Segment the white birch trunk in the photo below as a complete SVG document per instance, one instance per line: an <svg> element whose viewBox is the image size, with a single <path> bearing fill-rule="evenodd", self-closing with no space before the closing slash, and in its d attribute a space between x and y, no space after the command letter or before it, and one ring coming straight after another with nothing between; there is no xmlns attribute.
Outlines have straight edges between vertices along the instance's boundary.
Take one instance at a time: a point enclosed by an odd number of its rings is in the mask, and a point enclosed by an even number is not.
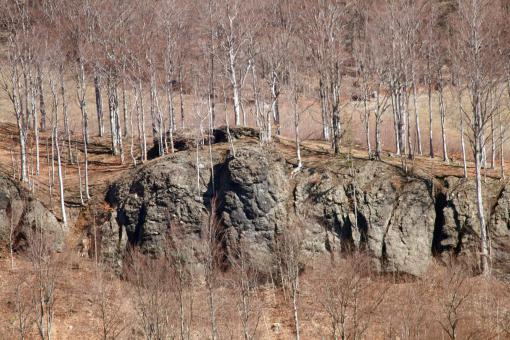
<svg viewBox="0 0 510 340"><path fill-rule="evenodd" d="M64 187L64 182L62 170L60 148L58 138L58 130L56 126L54 126L54 134L55 144L57 156L57 165L58 171L59 187L60 201L62 217L62 220L64 227L67 227L67 218L65 206Z"/></svg>

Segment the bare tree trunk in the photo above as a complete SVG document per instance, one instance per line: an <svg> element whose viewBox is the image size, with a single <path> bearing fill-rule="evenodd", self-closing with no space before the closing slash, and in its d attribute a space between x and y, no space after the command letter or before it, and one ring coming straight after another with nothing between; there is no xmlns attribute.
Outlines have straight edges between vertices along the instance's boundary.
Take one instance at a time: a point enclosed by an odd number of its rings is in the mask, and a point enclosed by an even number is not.
<svg viewBox="0 0 510 340"><path fill-rule="evenodd" d="M505 180L504 165L504 132L502 120L501 115L501 110L499 110L498 113L499 136L500 150L499 149L500 156L500 177Z"/></svg>
<svg viewBox="0 0 510 340"><path fill-rule="evenodd" d="M166 86L167 101L169 120L169 125L170 125L168 130L170 141L171 154L175 152L174 147L174 141L173 136L175 129L175 116L173 102L172 88L172 84L170 82L170 77L168 74L167 88ZM211 111L211 115L212 113L214 111ZM212 110L214 110L213 107Z"/></svg>
<svg viewBox="0 0 510 340"><path fill-rule="evenodd" d="M27 174L27 166L26 145L27 127L24 115L22 101L22 96L20 88L20 80L18 66L16 60L11 60L11 66L10 78L12 89L11 93L7 90L9 85L3 85L12 104L14 113L16 117L20 150L20 167L21 167L19 179L23 182L28 181Z"/></svg>
<svg viewBox="0 0 510 340"><path fill-rule="evenodd" d="M432 84L430 78L428 81L428 103L429 123L429 154L430 158L434 158L433 137L433 130L432 123L433 125L432 106Z"/></svg>
<svg viewBox="0 0 510 340"><path fill-rule="evenodd" d="M147 160L147 145L145 127L145 119L143 99L143 95L142 80L138 79L139 102L138 113L138 132L140 144L141 152L142 153L141 158L142 163Z"/></svg>
<svg viewBox="0 0 510 340"><path fill-rule="evenodd" d="M400 139L399 126L398 108L397 105L398 105L397 98L395 90L392 90L391 99L393 115L394 130L395 138L395 151L396 155L400 155L401 153L401 147L400 149L401 143Z"/></svg>
<svg viewBox="0 0 510 340"><path fill-rule="evenodd" d="M364 120L365 136L366 140L368 157L371 158L372 156L372 150L370 138L370 111L369 111L367 103L368 99L368 91L365 86L364 96L363 100L364 112Z"/></svg>
<svg viewBox="0 0 510 340"><path fill-rule="evenodd" d="M11 270L15 269L14 268L14 242L15 230L15 226L13 222L12 213L13 213L12 208L11 202L10 199L7 203L6 211L6 215L8 219L9 225L9 249L11 266Z"/></svg>
<svg viewBox="0 0 510 340"><path fill-rule="evenodd" d="M59 143L58 136L58 129L55 125L53 131L55 137L55 143L57 155L57 159L58 173L59 182L60 202L61 206L62 220L64 227L67 227L67 218L65 206L64 188L63 173L62 174L61 156Z"/></svg>
<svg viewBox="0 0 510 340"><path fill-rule="evenodd" d="M133 102L133 106L131 110L129 115L130 135L130 154L132 161L133 165L136 166L137 162L135 157L134 154L134 137L133 116L133 111L137 110L138 104L138 100L139 100L135 84L133 87L133 95L134 99Z"/></svg>
<svg viewBox="0 0 510 340"><path fill-rule="evenodd" d="M300 323L298 311L298 305L299 283L299 275L296 275L292 283L292 297L293 315L295 327L295 338L296 340L300 340Z"/></svg>
<svg viewBox="0 0 510 340"><path fill-rule="evenodd" d="M183 90L183 80L182 69L182 65L179 65L178 70L179 93L180 105L181 126L181 130L185 128L185 116L184 109Z"/></svg>
<svg viewBox="0 0 510 340"><path fill-rule="evenodd" d="M464 122L464 114L462 109L461 96L461 92L459 92L458 99L459 111L460 119L461 147L463 162L463 174L464 178L468 178L467 169L467 165L466 154L465 143Z"/></svg>
<svg viewBox="0 0 510 340"><path fill-rule="evenodd" d="M250 61L250 65L252 76L252 88L254 97L255 115L256 126L260 129L261 134L260 135L260 139L263 143L266 139L264 135L267 131L264 131L264 125L261 108L259 88L258 87L258 83L256 71L256 67L252 60Z"/></svg>
<svg viewBox="0 0 510 340"><path fill-rule="evenodd" d="M125 78L126 77L123 77L122 82L122 87L121 92L122 90L122 96L123 108L122 106L123 112L123 135L127 137L128 133L128 106L129 105L128 101L128 97L126 93Z"/></svg>
<svg viewBox="0 0 510 340"><path fill-rule="evenodd" d="M68 146L68 158L70 163L74 162L72 153L71 140L71 135L69 123L68 108L67 100L66 95L64 75L64 66L60 64L60 88L62 100L62 106L64 122L64 131Z"/></svg>
<svg viewBox="0 0 510 340"><path fill-rule="evenodd" d="M279 99L280 92L279 85L279 79L278 75L276 71L271 72L271 82L270 80L271 88L271 107L276 129L276 135L280 135L281 130L280 123Z"/></svg>
<svg viewBox="0 0 510 340"><path fill-rule="evenodd" d="M447 143L445 125L445 120L446 112L444 103L443 90L442 80L440 76L440 80L441 84L439 86L439 109L440 113L441 131L442 142L443 160L444 162L449 163L449 160L447 148Z"/></svg>
<svg viewBox="0 0 510 340"><path fill-rule="evenodd" d="M103 138L104 132L104 121L102 97L101 86L101 76L97 73L98 71L96 70L96 75L95 73L94 78L95 98L96 110L98 125L98 135Z"/></svg>
<svg viewBox="0 0 510 340"><path fill-rule="evenodd" d="M496 156L496 150L495 135L494 116L495 115L491 115L491 123L490 121L491 129L491 163L490 168L493 169L495 168Z"/></svg>
<svg viewBox="0 0 510 340"><path fill-rule="evenodd" d="M76 160L78 172L79 186L80 202L83 207L84 204L83 191L82 178L81 173L81 169L79 157L78 149L76 146L75 150L76 154Z"/></svg>
<svg viewBox="0 0 510 340"><path fill-rule="evenodd" d="M422 141L419 116L417 105L417 92L415 76L415 72L413 70L412 78L413 76L413 82L412 87L413 85L413 102L415 121L417 140L418 152L420 156L423 155L422 142Z"/></svg>
<svg viewBox="0 0 510 340"><path fill-rule="evenodd" d="M233 92L233 100L235 119L235 125L240 127L241 123L241 106L240 91L237 76L235 65L235 56L233 50L229 50L229 67L228 69L229 73L229 77L231 84Z"/></svg>
<svg viewBox="0 0 510 340"><path fill-rule="evenodd" d="M323 139L327 141L330 140L330 121L328 111L328 107L327 90L325 87L325 83L323 79L323 76L321 74L319 81L319 89L321 109L322 123L322 131Z"/></svg>
<svg viewBox="0 0 510 340"><path fill-rule="evenodd" d="M209 54L209 97L210 113L212 125L214 128L216 120L215 107L215 85L214 87L215 81L215 51L214 38L215 34L214 32L213 9L212 7L214 3L210 0L208 4L209 14L209 49L210 53Z"/></svg>
<svg viewBox="0 0 510 340"><path fill-rule="evenodd" d="M332 77L331 85L332 105L333 133L333 147L335 156L340 154L341 131L340 108L340 72L338 62L336 62L334 66Z"/></svg>
<svg viewBox="0 0 510 340"><path fill-rule="evenodd" d="M86 106L86 88L85 75L83 61L80 57L79 59L78 66L78 92L77 94L81 113L82 117L82 133L84 153L84 170L85 192L85 196L88 201L90 198L89 186L88 169L88 138L89 134L88 127L88 116ZM80 178L81 181L81 175Z"/></svg>
<svg viewBox="0 0 510 340"><path fill-rule="evenodd" d="M234 146L233 139L230 133L230 128L228 116L227 103L227 97L225 87L223 83L223 88L224 106L224 110L225 120L227 132L227 136L231 149L232 154L235 159L236 156L235 150ZM268 112L268 116L270 116L269 114Z"/></svg>
<svg viewBox="0 0 510 340"><path fill-rule="evenodd" d="M31 108L33 120L34 135L36 152L35 158L36 164L35 168L37 177L40 173L40 162L39 133L39 125L37 112L36 107L36 83L35 85L31 78L30 85L31 83Z"/></svg>
<svg viewBox="0 0 510 340"><path fill-rule="evenodd" d="M37 68L37 88L39 96L39 106L41 115L40 128L43 131L47 130L46 129L46 110L44 96L44 90L42 74L41 66L38 63Z"/></svg>
<svg viewBox="0 0 510 340"><path fill-rule="evenodd" d="M476 187L477 209L477 213L479 221L480 230L481 254L481 268L484 275L489 275L488 255L489 256L487 240L487 236L485 220L484 214L481 177L482 154L481 150L482 142L479 137L475 137L478 139L475 142L475 175Z"/></svg>
<svg viewBox="0 0 510 340"><path fill-rule="evenodd" d="M117 128L118 127L117 120L116 116L118 111L117 110L118 101L116 91L116 84L114 84L115 80L110 76L108 76L108 92L109 114L110 123L111 139L111 143L112 147L111 150L114 156L119 154L119 148L118 141L119 139L118 134L119 132Z"/></svg>
<svg viewBox="0 0 510 340"><path fill-rule="evenodd" d="M295 134L296 154L298 162L296 170L300 170L302 167L301 150L300 146L299 125L300 116L298 104L298 99L299 94L298 93L297 84L294 84L292 105L293 103L294 122Z"/></svg>

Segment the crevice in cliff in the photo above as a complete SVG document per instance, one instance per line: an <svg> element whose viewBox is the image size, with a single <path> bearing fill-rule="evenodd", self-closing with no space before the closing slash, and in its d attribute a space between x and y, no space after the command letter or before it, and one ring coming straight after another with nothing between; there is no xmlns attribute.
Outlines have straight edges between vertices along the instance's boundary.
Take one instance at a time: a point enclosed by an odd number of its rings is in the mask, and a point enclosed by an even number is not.
<svg viewBox="0 0 510 340"><path fill-rule="evenodd" d="M388 266L388 257L386 245L386 238L390 228L395 212L399 205L400 193L397 193L397 197L396 198L389 217L384 226L384 233L382 238L381 259L381 267L384 268Z"/></svg>
<svg viewBox="0 0 510 340"><path fill-rule="evenodd" d="M432 254L435 256L440 254L446 250L449 250L447 246L442 245L442 241L448 238L444 231L445 219L444 210L447 206L447 195L443 192L437 192L434 198L435 213L434 232L433 230L432 250Z"/></svg>
<svg viewBox="0 0 510 340"><path fill-rule="evenodd" d="M145 223L147 215L147 208L146 204L142 204L139 211L137 224L134 232L129 239L131 245L138 245L141 243L142 239L143 231L143 227Z"/></svg>

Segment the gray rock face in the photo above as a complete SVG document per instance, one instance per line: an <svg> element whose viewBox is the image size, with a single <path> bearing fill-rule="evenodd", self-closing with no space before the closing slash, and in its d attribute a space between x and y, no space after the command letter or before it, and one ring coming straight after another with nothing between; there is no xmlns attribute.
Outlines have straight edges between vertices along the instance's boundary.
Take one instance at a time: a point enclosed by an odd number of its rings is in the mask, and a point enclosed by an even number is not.
<svg viewBox="0 0 510 340"><path fill-rule="evenodd" d="M286 204L290 193L290 187L284 159L276 153L264 151L257 147L245 148L236 151L236 158L231 159L226 162L224 178L221 182L221 209L222 223L227 236L227 246L230 247L242 244L254 262L261 268L266 264L271 263L270 259L272 247L279 228L285 228L288 216Z"/></svg>
<svg viewBox="0 0 510 340"><path fill-rule="evenodd" d="M310 176L305 173L305 183L298 184L296 190L301 213L312 212L314 220L326 227L326 243L323 249L339 248L343 250L354 249L366 251L374 257L376 266L381 270L388 272L400 272L418 275L426 270L432 258L431 252L435 218L434 201L423 181L414 179L407 181L398 174L393 167L373 162L364 162L356 165L353 175L346 174L334 175L328 171Z"/></svg>
<svg viewBox="0 0 510 340"><path fill-rule="evenodd" d="M108 233L115 247L105 246L112 258L121 257L125 241L118 237L126 232L129 245L136 245L149 254L160 255L169 237L186 245L187 256L193 261L198 262L201 250L201 229L207 222L213 197L217 204L215 212L220 225L224 254L228 255L241 245L260 270L270 270L274 259L275 242L280 231L298 227L303 235L303 251L309 256L330 252L365 251L371 255L377 268L382 271L415 275L424 274L435 255L439 258L446 254L461 255L471 253L478 245L476 209L473 192L473 184L457 178L434 179L406 176L396 167L380 162L359 160L349 161L333 159L312 168L306 168L295 176L282 155L275 150L248 143L238 143L235 158L228 154L227 147L215 147L212 158L213 176L208 151L198 152L199 166L197 176L196 151L185 151L153 161L137 169L110 189L107 200L115 209L112 219L102 227L113 231ZM510 213L510 193L491 181L486 200L491 232L502 242L494 242L495 256L503 262L510 252L507 248ZM443 188L436 183L443 183Z"/></svg>
<svg viewBox="0 0 510 340"><path fill-rule="evenodd" d="M0 174L0 243L4 245L9 243L9 235L12 227L14 231L13 236L14 246L21 246L28 232L36 227L42 228L48 237L53 241L55 250L61 250L64 245L68 230L60 223L54 215L39 202L33 199L28 192L21 188L18 183Z"/></svg>
<svg viewBox="0 0 510 340"><path fill-rule="evenodd" d="M199 157L199 167L197 175L196 154L191 153L178 153L151 162L139 168L124 179L111 187L107 195L107 201L117 209L116 223L120 227L125 228L130 244L138 246L145 252L154 255L160 255L167 239L167 234L174 229L183 230L182 235L171 235L175 237L198 238L202 227L208 216L207 207L212 196L211 172L207 152L200 152ZM213 159L213 164L218 163L218 159Z"/></svg>

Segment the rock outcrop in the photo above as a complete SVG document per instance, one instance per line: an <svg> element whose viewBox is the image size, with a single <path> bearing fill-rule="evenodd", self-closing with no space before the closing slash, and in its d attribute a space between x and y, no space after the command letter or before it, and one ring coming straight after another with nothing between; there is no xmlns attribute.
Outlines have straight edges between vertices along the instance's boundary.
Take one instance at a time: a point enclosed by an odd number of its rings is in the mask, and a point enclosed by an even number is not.
<svg viewBox="0 0 510 340"><path fill-rule="evenodd" d="M103 245L110 261L118 266L122 258L122 249L129 245L139 246L146 253L157 256L163 252L168 241L186 244L186 253L191 261L199 262L201 257L201 230L213 217L220 227L221 243L226 259L241 245L261 271L271 271L279 232L301 232L303 252L309 256L331 252L365 251L372 257L377 268L385 272L421 275L426 271L434 256L441 260L450 254L475 256L478 236L476 213L472 183L459 178L428 178L403 174L398 167L378 161L330 159L295 174L292 167L278 150L253 143L237 143L234 158L226 144L215 145L211 157L207 149L180 152L154 160L136 169L110 188L106 199L114 211L103 227L105 238ZM495 256L502 263L509 258L510 192L500 184L492 183L486 199Z"/></svg>
<svg viewBox="0 0 510 340"><path fill-rule="evenodd" d="M36 228L41 228L53 244L54 249L58 251L64 247L65 240L68 231L47 208L34 198L16 182L5 176L0 175L0 244L4 245L8 245L10 241L10 235L12 229L12 239L14 248L23 247L25 243L28 233Z"/></svg>

